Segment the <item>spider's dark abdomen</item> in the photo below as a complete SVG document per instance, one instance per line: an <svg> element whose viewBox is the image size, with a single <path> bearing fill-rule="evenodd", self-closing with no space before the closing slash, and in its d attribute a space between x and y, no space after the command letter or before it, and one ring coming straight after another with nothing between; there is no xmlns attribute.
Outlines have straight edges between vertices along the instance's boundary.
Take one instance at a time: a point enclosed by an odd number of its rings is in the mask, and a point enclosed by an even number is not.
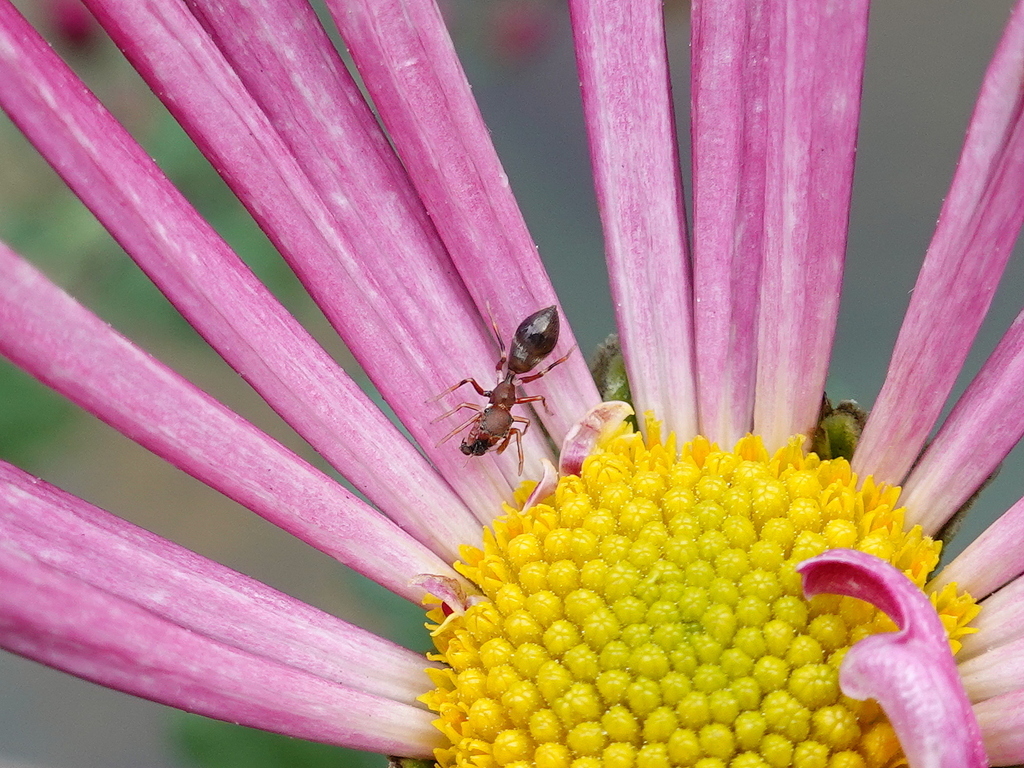
<svg viewBox="0 0 1024 768"><path fill-rule="evenodd" d="M492 445L489 441L481 438L470 442L463 442L460 447L461 452L465 455L483 456Z"/></svg>

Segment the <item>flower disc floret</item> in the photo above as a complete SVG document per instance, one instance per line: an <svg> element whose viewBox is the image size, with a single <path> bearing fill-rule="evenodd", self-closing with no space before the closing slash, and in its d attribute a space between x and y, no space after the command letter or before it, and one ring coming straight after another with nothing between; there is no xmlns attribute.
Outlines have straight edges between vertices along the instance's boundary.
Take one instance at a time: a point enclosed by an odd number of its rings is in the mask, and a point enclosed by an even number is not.
<svg viewBox="0 0 1024 768"><path fill-rule="evenodd" d="M897 739L877 704L844 697L838 682L839 663L851 644L873 633L896 629L887 616L858 599L828 595L804 599L797 564L834 547L855 548L886 559L922 588L938 561L941 546L916 527L905 530L898 489L859 481L843 458L827 461L803 452L799 436L770 457L759 438L748 435L729 453L699 437L676 452L673 438L663 443L652 421L647 442L636 433L618 434L584 462L581 475L563 477L550 498L522 512L509 508L485 535L483 549L465 548L457 569L478 586L485 599L456 616L437 607L429 613L443 670L430 670L437 688L424 697L451 745L435 753L441 767L633 768L777 766L863 768L897 765L903 758ZM955 651L977 609L972 599L948 587L932 597Z"/></svg>

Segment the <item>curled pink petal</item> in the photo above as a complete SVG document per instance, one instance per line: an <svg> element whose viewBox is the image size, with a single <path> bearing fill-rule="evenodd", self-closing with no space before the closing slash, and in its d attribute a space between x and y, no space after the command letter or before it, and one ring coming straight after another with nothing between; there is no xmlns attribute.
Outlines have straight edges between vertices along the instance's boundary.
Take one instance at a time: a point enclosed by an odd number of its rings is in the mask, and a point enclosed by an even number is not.
<svg viewBox="0 0 1024 768"><path fill-rule="evenodd" d="M216 641L182 627L139 606L36 561L6 541L0 541L0 647L106 686L203 715L302 738L391 754L429 756L442 736L431 726L432 714L420 708L363 693Z"/></svg>
<svg viewBox="0 0 1024 768"><path fill-rule="evenodd" d="M910 765L916 768L985 768L988 764L977 723L957 671L941 621L925 595L897 569L877 557L849 549L833 549L798 565L808 597L822 593L841 594L867 601L886 613L900 628L899 632L873 635L851 646L840 667L840 686L845 694L859 700L873 698L879 702L894 728Z"/></svg>
<svg viewBox="0 0 1024 768"><path fill-rule="evenodd" d="M544 470L543 475L524 503L522 508L524 511L535 505L545 498L554 493L558 483L559 472L552 463L545 460L542 462Z"/></svg>
<svg viewBox="0 0 1024 768"><path fill-rule="evenodd" d="M661 0L572 0L569 4L598 204L605 238L605 251L622 348L634 401L639 411L653 410L670 430L688 439L697 433L696 388L694 377L692 327L692 297L683 196L670 87Z"/></svg>
<svg viewBox="0 0 1024 768"><path fill-rule="evenodd" d="M984 735L985 748L992 765L1003 766L1016 765L1024 762L1024 690L1019 690L978 703L974 707L975 715Z"/></svg>
<svg viewBox="0 0 1024 768"><path fill-rule="evenodd" d="M634 413L633 408L627 403L619 401L609 401L592 408L577 425L570 430L562 444L560 455L559 475L579 475L583 462L587 456L591 454L602 437L608 434Z"/></svg>
<svg viewBox="0 0 1024 768"><path fill-rule="evenodd" d="M1017 3L985 76L952 184L947 194L896 344L884 384L873 407L852 464L860 476L871 474L878 480L899 486L917 459L950 393L988 308L1024 220L1024 101L1020 98L1024 82L1024 4Z"/></svg>

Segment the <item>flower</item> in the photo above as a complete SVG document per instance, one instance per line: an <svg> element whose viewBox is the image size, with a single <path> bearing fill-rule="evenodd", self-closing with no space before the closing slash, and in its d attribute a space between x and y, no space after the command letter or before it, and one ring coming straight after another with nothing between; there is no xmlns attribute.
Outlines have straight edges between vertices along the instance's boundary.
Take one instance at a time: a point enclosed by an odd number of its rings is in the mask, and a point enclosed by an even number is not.
<svg viewBox="0 0 1024 768"><path fill-rule="evenodd" d="M483 382L495 366L486 315L501 329L555 300L432 2L328 2L400 161L309 8L296 0L182 3L89 0L92 10L272 238L423 451L406 442L261 285L7 3L0 7L0 102L45 157L196 328L325 459L355 485L383 515L119 336L6 247L0 248L0 349L18 364L150 449L410 601L431 600L441 661L432 663L123 522L8 465L3 466L0 637L4 647L95 681L193 711L316 740L455 764L689 764L883 765L906 757L913 765L1007 764L1024 758L1015 651L1019 641L1019 503L926 586L939 549L930 536L969 499L1024 432L1019 413L1022 320L1016 323L915 465L980 322L1024 216L1020 89L1024 67L1024 5L1017 7L986 77L960 162L882 390L852 462L803 454L802 442L816 427L840 291L868 4L722 0L694 3L694 229L686 233L658 2L572 2L583 98L631 397L644 413L642 435L617 428L578 354L532 385L547 401L537 418L562 449L562 476L512 505L516 458L465 460L440 439L447 428L423 418L423 403L450 384L436 362L454 357ZM522 436L527 478L540 479L550 449L535 427ZM885 619L847 598L868 598L901 630L867 638ZM958 675L946 646L964 645ZM993 593L974 625L973 602Z"/></svg>

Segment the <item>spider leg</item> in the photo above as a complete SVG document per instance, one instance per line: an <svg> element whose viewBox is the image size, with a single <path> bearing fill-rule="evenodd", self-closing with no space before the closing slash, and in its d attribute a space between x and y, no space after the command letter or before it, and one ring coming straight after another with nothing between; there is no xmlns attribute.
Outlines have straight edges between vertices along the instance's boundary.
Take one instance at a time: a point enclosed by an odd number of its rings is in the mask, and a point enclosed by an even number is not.
<svg viewBox="0 0 1024 768"><path fill-rule="evenodd" d="M566 354L549 365L537 373L526 376L519 379L519 383L527 383L540 378L549 372L555 367L568 359L576 348L574 345Z"/></svg>
<svg viewBox="0 0 1024 768"><path fill-rule="evenodd" d="M522 474L524 463L524 457L521 440L522 431L517 428L511 428L501 444L497 449L497 453L502 453L507 447L514 436L517 446L519 462L518 465L518 475ZM519 420L517 417L513 420Z"/></svg>
<svg viewBox="0 0 1024 768"><path fill-rule="evenodd" d="M460 410L466 408L476 411L478 414L482 412L483 408L478 405L466 402L463 402L452 409L431 421L431 423L437 423L454 414Z"/></svg>
<svg viewBox="0 0 1024 768"><path fill-rule="evenodd" d="M500 359L494 370L501 371L507 359L506 349L499 330L497 323L492 314L489 302L487 304L487 312L493 332L499 348L500 354Z"/></svg>
<svg viewBox="0 0 1024 768"><path fill-rule="evenodd" d="M532 402L541 402L546 413L551 414L551 412L547 405L545 396L541 395L533 395L531 396L522 397L516 399L515 404L522 404Z"/></svg>
<svg viewBox="0 0 1024 768"><path fill-rule="evenodd" d="M520 434L524 435L531 424L532 423L531 419L524 417L513 416L512 419L513 422L521 423L525 425L520 431L519 429Z"/></svg>
<svg viewBox="0 0 1024 768"><path fill-rule="evenodd" d="M427 403L436 401L467 383L472 384L479 395L489 398L491 394L490 391L485 390L472 378L466 378L426 401Z"/></svg>
<svg viewBox="0 0 1024 768"><path fill-rule="evenodd" d="M479 421L482 416L482 411L475 414L466 421L458 426L438 441L435 445L438 446L450 439L474 422Z"/></svg>

